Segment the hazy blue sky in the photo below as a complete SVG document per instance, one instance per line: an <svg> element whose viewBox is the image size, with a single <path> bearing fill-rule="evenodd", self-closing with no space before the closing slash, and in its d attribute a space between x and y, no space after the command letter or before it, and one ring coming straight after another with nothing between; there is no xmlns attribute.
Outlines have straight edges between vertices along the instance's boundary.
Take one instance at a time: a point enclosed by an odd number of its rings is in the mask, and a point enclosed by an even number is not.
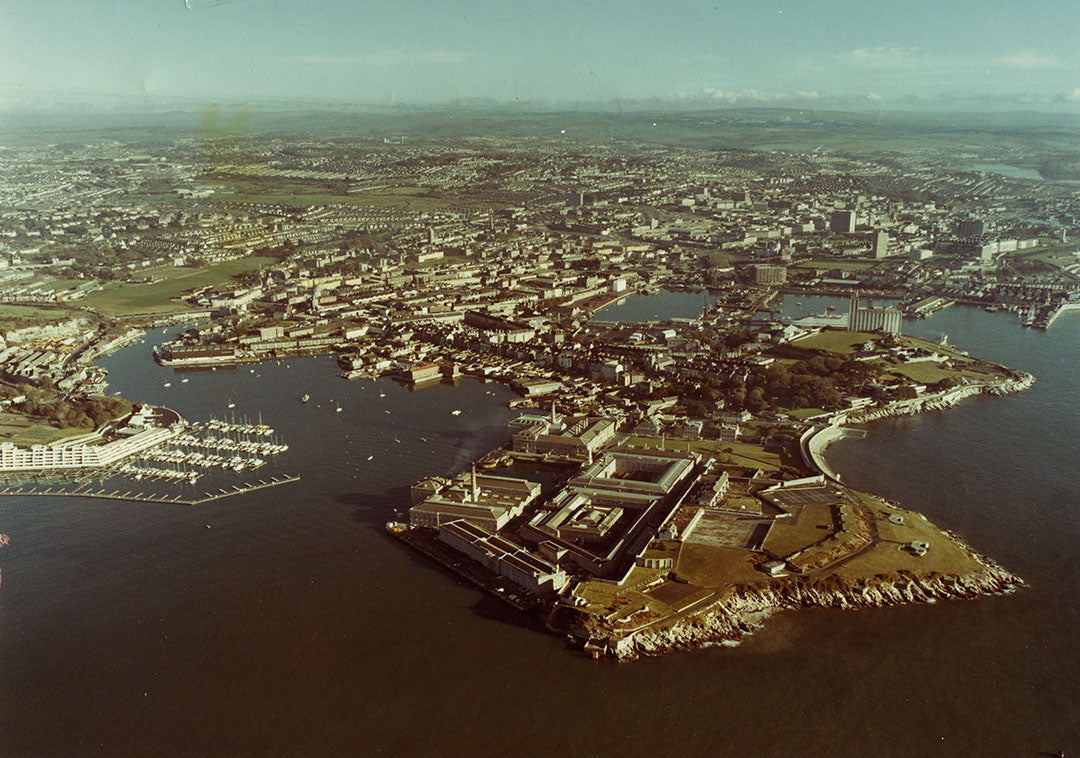
<svg viewBox="0 0 1080 758"><path fill-rule="evenodd" d="M326 99L362 103L429 103L469 97L548 102L661 99L690 103L744 104L899 105L965 104L997 108L1080 109L1080 4L1075 0L842 0L650 1L370 0L0 0L0 106L58 93L240 99L273 97Z"/></svg>

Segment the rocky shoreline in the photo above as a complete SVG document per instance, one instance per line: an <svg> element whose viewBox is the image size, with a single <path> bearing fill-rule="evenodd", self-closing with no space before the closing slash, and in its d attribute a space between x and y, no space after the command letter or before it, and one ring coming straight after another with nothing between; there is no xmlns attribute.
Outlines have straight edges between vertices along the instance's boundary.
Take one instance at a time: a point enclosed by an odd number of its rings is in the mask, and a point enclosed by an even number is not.
<svg viewBox="0 0 1080 758"><path fill-rule="evenodd" d="M967 576L931 574L925 575L902 572L892 577L877 577L846 583L833 578L793 577L766 585L738 586L729 596L690 618L662 628L643 630L624 638L592 639L595 646L602 647L608 655L620 660L628 660L680 650L697 649L710 644L737 641L761 626L770 615L777 611L809 607L824 607L848 609L890 606L911 603L929 603L947 599L968 599L986 595L1007 593L1023 584L1022 580L981 556L976 556L985 567Z"/></svg>
<svg viewBox="0 0 1080 758"><path fill-rule="evenodd" d="M961 386L929 398L919 398L892 404L886 407L853 412L837 420L838 424L859 424L891 417L914 415L925 412L944 410L956 405L962 400L980 394L999 396L1021 392L1031 387L1035 380L1034 376L1025 372L1018 372L1021 377L998 383Z"/></svg>

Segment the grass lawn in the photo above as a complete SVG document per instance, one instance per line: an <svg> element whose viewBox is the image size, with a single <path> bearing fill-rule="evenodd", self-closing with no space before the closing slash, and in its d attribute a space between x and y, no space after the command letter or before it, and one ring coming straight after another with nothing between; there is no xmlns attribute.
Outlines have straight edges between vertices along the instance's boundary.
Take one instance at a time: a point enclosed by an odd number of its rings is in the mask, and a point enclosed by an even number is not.
<svg viewBox="0 0 1080 758"><path fill-rule="evenodd" d="M656 606L660 602L638 591L637 587L655 579L666 571L635 566L622 587L598 581L582 581L575 591L576 595L584 599L589 605L588 612L614 619L622 617L648 606Z"/></svg>
<svg viewBox="0 0 1080 758"><path fill-rule="evenodd" d="M80 305L108 316L164 312L190 309L188 304L171 301L188 291L210 285L220 285L229 281L237 274L257 270L276 260L265 257L248 257L225 262L204 268L182 268L170 267L144 272L156 277L161 277L161 281L148 284L115 283L92 293L79 301Z"/></svg>
<svg viewBox="0 0 1080 758"><path fill-rule="evenodd" d="M21 327L52 324L63 322L75 318L81 317L93 322L93 317L87 314L60 307L54 308L2 304L0 308L0 331Z"/></svg>
<svg viewBox="0 0 1080 758"><path fill-rule="evenodd" d="M86 284L88 280L84 279L72 279L56 278L41 283L41 288L56 291L63 291L72 290L81 285Z"/></svg>
<svg viewBox="0 0 1080 758"><path fill-rule="evenodd" d="M731 265L739 257L731 253L721 252L709 252L707 255L712 265L719 267L726 267Z"/></svg>
<svg viewBox="0 0 1080 758"><path fill-rule="evenodd" d="M958 378L961 373L955 370L942 368L938 363L927 362L904 364L889 368L889 373L904 377L923 384L932 384L946 378Z"/></svg>
<svg viewBox="0 0 1080 758"><path fill-rule="evenodd" d="M852 491L851 494L866 504L877 518L877 525L881 539L878 545L864 554L843 564L833 573L851 579L882 573L892 573L901 569L916 572L938 572L944 574L962 575L983 568L965 550L920 514L891 507L872 495ZM930 544L928 553L921 557L898 549L900 545L914 541L924 541ZM901 514L905 521L904 525L896 525L886 520L888 514Z"/></svg>
<svg viewBox="0 0 1080 758"><path fill-rule="evenodd" d="M1036 260L1040 260L1060 267L1070 265L1077 262L1077 258L1072 252L1060 251L1048 251L1033 256Z"/></svg>
<svg viewBox="0 0 1080 758"><path fill-rule="evenodd" d="M406 269L411 271L465 263L471 260L468 256L447 255L442 258L429 260L419 263L411 263L406 264Z"/></svg>
<svg viewBox="0 0 1080 758"><path fill-rule="evenodd" d="M744 492L738 492L735 488L731 488L724 498L721 506L726 510L731 511L737 511L741 514L753 514L760 515L763 511L763 501L760 499Z"/></svg>
<svg viewBox="0 0 1080 758"><path fill-rule="evenodd" d="M823 350L829 352L843 354L850 354L859 350L867 341L880 339L880 335L842 330L827 329L819 333L790 343L794 347L811 350Z"/></svg>
<svg viewBox="0 0 1080 758"><path fill-rule="evenodd" d="M686 451L688 443L691 451L706 453L727 461L734 465L773 470L778 470L782 464L779 454L765 451L759 446L741 442L722 442L708 439L690 441L676 438L665 438L663 448L669 450ZM634 446L660 448L660 438L648 436L632 436L627 438L626 443ZM725 453L729 447L732 453Z"/></svg>
<svg viewBox="0 0 1080 758"><path fill-rule="evenodd" d="M677 574L691 583L705 588L716 588L728 583L733 582L761 579L764 575L754 567L752 560L754 554L748 551L735 548L727 548L691 543L687 543L683 545L676 568Z"/></svg>
<svg viewBox="0 0 1080 758"><path fill-rule="evenodd" d="M17 414L7 413L0 413L0 441L9 441L22 446L28 446L36 444L47 444L63 438L84 434L91 430L83 428L76 428L60 429Z"/></svg>
<svg viewBox="0 0 1080 758"><path fill-rule="evenodd" d="M779 519L774 522L762 548L774 555L784 557L820 541L834 533L834 523L830 506L820 503L811 503L803 506L797 519Z"/></svg>

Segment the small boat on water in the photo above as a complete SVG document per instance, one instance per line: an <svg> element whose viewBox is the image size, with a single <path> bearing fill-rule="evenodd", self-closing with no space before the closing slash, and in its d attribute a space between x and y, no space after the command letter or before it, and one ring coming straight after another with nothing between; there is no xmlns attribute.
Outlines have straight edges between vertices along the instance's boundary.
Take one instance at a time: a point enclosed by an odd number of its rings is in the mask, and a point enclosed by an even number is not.
<svg viewBox="0 0 1080 758"><path fill-rule="evenodd" d="M341 413L343 409L341 407L337 407L336 410L337 413Z"/></svg>
<svg viewBox="0 0 1080 758"><path fill-rule="evenodd" d="M300 402L305 403L309 402L310 398L310 394L304 393L300 398Z"/></svg>
<svg viewBox="0 0 1080 758"><path fill-rule="evenodd" d="M462 412L461 410L457 409L455 409L455 410L451 412L451 415L457 416L461 414Z"/></svg>

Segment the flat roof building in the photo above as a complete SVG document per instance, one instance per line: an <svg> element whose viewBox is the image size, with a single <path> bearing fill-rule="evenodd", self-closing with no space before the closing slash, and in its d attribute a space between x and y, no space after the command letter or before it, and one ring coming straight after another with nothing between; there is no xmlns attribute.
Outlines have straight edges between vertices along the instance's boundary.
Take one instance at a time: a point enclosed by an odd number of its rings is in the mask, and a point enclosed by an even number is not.
<svg viewBox="0 0 1080 758"><path fill-rule="evenodd" d="M562 590L569 578L561 568L531 553L524 548L488 531L482 527L464 520L454 520L439 526L438 539L499 575L537 595L548 594Z"/></svg>
<svg viewBox="0 0 1080 758"><path fill-rule="evenodd" d="M830 217L829 227L831 231L839 233L854 233L856 224L856 215L854 211L845 210L833 211Z"/></svg>
<svg viewBox="0 0 1080 758"><path fill-rule="evenodd" d="M410 523L411 527L436 528L445 523L461 519L495 532L502 528L540 495L540 484L523 479L490 475L477 475L474 471L464 474L455 481L441 486L437 479L425 480L426 489L434 492L410 509Z"/></svg>
<svg viewBox="0 0 1080 758"><path fill-rule="evenodd" d="M616 424L613 419L598 417L583 417L565 426L561 420L537 418L524 425L513 435L512 450L519 452L548 455L587 462L592 461L593 455L603 447L615 434Z"/></svg>
<svg viewBox="0 0 1080 758"><path fill-rule="evenodd" d="M786 283L787 275L787 269L785 266L772 264L756 264L753 266L755 283L759 285L781 285Z"/></svg>

